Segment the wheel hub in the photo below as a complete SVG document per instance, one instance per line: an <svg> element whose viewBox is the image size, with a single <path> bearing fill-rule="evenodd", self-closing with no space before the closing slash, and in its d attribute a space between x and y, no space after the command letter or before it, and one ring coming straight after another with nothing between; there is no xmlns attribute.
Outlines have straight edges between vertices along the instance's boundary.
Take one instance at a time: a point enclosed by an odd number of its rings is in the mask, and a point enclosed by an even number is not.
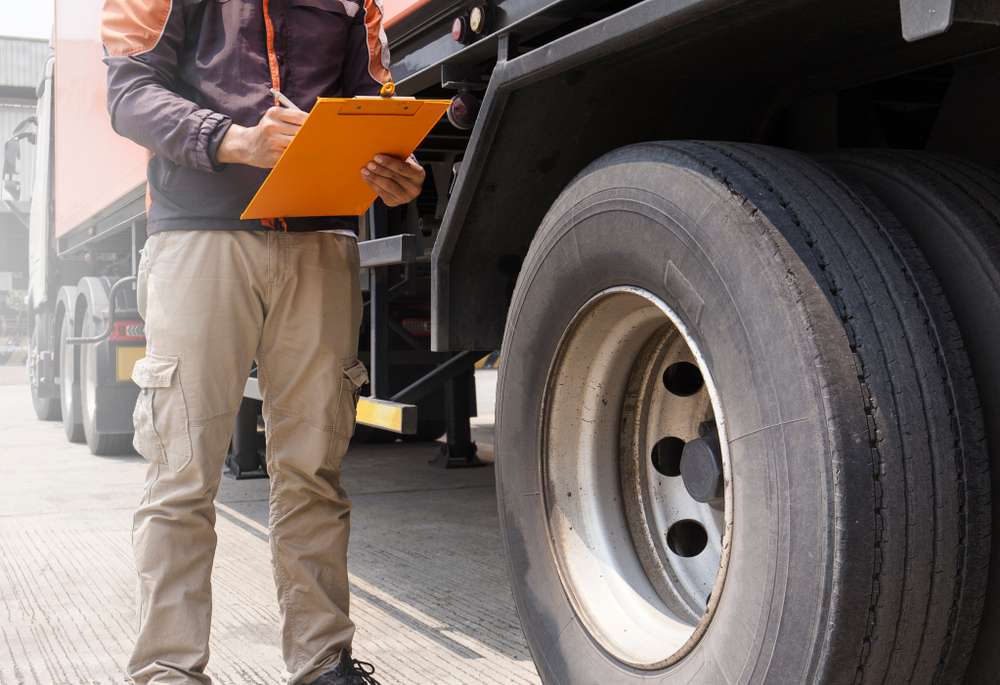
<svg viewBox="0 0 1000 685"><path fill-rule="evenodd" d="M639 289L624 287L606 290L585 305L565 332L547 382L544 419L543 470L551 535L563 585L588 632L613 657L636 668L655 669L675 663L691 650L709 625L722 591L732 529L732 491L725 438L725 425L712 379L693 339L678 317L658 297Z"/></svg>

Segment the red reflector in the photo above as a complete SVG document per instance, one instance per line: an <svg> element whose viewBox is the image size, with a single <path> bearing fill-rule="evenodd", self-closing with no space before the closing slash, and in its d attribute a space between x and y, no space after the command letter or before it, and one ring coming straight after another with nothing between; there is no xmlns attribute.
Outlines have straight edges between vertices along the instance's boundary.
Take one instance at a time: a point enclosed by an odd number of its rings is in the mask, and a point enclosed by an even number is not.
<svg viewBox="0 0 1000 685"><path fill-rule="evenodd" d="M402 327L413 335L418 337L421 336L431 336L431 322L430 318L410 318L401 320Z"/></svg>
<svg viewBox="0 0 1000 685"><path fill-rule="evenodd" d="M109 340L118 341L133 341L145 339L145 331L143 322L117 322L112 333L109 337Z"/></svg>
<svg viewBox="0 0 1000 685"><path fill-rule="evenodd" d="M466 21L464 17L458 17L453 20L451 34L452 38L456 41L464 43L467 39L468 30Z"/></svg>

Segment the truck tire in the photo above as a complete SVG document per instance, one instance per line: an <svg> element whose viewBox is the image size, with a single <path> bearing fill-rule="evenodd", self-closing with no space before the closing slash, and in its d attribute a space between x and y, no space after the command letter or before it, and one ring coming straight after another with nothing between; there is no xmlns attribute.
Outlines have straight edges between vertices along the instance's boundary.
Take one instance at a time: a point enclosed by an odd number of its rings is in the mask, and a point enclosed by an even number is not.
<svg viewBox="0 0 1000 685"><path fill-rule="evenodd" d="M113 411L120 407L99 405L96 399L98 381L97 374L97 346L93 344L79 345L80 379L80 411L84 436L92 454L100 456L125 454L133 451L132 442L134 433L108 433L98 430L98 411ZM103 332L103 323L95 323L94 317L87 315L83 326L82 337L93 337Z"/></svg>
<svg viewBox="0 0 1000 685"><path fill-rule="evenodd" d="M69 346L65 340L74 336L73 328L69 316L65 315L62 320L59 345L60 401L61 414L64 432L68 441L74 443L82 443L85 439L80 408L80 388L77 379L77 368L78 352L75 346Z"/></svg>
<svg viewBox="0 0 1000 685"><path fill-rule="evenodd" d="M59 398L38 398L38 379L37 362L39 346L38 341L39 327L35 324L31 337L29 354L27 360L28 374L33 407L38 419L44 421L55 421L61 419L61 410Z"/></svg>
<svg viewBox="0 0 1000 685"><path fill-rule="evenodd" d="M830 156L828 161L838 173L863 183L896 215L924 253L949 301L966 346L981 401L990 456L992 493L1000 493L1000 173L977 164L933 154L879 151L851 151ZM991 574L977 646L966 681L984 685L1000 684L1000 655L995 647L1000 643L1000 544L992 545ZM992 508L993 530L1000 530L1000 507Z"/></svg>
<svg viewBox="0 0 1000 685"><path fill-rule="evenodd" d="M500 362L496 431L499 510L510 579L525 634L543 683L823 684L961 683L980 617L989 526L986 452L975 386L946 302L917 250L899 226L885 225L834 175L802 155L761 147L700 143L634 145L607 155L582 172L551 207L528 251L510 307Z"/></svg>

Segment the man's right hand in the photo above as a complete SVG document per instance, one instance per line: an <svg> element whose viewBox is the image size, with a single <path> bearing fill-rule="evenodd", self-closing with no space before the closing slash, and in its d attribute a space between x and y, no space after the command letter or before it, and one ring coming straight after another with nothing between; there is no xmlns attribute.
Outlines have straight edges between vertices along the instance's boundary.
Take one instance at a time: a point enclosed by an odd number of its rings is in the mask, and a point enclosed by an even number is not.
<svg viewBox="0 0 1000 685"><path fill-rule="evenodd" d="M307 113L280 107L271 107L256 126L248 129L233 123L221 142L216 156L219 163L239 163L264 168L273 168L284 151L307 117Z"/></svg>

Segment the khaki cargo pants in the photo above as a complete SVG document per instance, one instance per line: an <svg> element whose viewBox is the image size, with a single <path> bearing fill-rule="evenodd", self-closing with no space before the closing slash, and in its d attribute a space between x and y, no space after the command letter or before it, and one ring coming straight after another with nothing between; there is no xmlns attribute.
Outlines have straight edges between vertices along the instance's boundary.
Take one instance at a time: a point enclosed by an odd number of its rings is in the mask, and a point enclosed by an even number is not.
<svg viewBox="0 0 1000 685"><path fill-rule="evenodd" d="M128 671L137 683L210 683L206 674L212 606L211 575L216 543L214 502L251 362L256 359L265 420L270 481L269 522L272 563L282 621L282 648L291 685L310 682L338 661L339 650L350 647L355 628L348 615L349 597L347 554L351 503L339 483L341 460L353 432L358 391L368 376L356 356L362 312L357 242L351 237L326 233L175 231L154 234L147 242L139 268L138 291L140 313L146 321L147 356L136 365L133 378L141 388L134 415L136 449L150 462L144 496L135 515L133 540L139 587L139 630Z"/></svg>

